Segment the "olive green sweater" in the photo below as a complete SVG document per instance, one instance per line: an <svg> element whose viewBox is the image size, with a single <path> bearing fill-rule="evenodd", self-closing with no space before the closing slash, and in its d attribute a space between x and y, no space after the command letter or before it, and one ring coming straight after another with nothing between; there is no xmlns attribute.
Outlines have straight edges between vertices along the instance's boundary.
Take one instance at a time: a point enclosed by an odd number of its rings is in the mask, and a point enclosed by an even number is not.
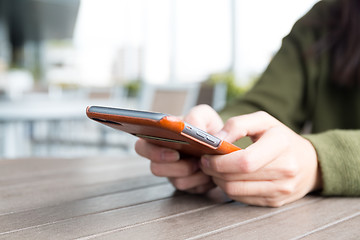
<svg viewBox="0 0 360 240"><path fill-rule="evenodd" d="M326 29L310 23L329 18L328 8L334 1L321 1L314 6L312 10L308 13L295 24L289 35L284 38L280 49L270 63L268 67L254 87L246 94L227 106L221 114L225 119L231 116L254 112L260 110L265 111L272 115L295 131L300 134L305 124L311 123L311 133L303 136L311 141L316 150L322 174L324 195L344 195L353 196L360 195L360 88L347 89L338 87L329 81L329 53L322 54L319 59L309 58L307 53L309 48L326 33Z"/></svg>

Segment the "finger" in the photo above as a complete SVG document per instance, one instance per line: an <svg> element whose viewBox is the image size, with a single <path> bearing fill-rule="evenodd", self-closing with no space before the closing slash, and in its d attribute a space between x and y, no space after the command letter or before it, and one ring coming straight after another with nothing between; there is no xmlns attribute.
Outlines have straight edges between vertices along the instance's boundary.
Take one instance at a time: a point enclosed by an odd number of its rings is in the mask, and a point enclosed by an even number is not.
<svg viewBox="0 0 360 240"><path fill-rule="evenodd" d="M263 197L243 197L233 196L229 196L229 198L236 201L250 205L266 207L278 207L283 206L286 202L282 199L273 198Z"/></svg>
<svg viewBox="0 0 360 240"><path fill-rule="evenodd" d="M187 177L199 170L199 167L197 163L198 162L186 160L179 160L179 161L172 163L163 163L151 162L150 167L152 173L157 176L162 177Z"/></svg>
<svg viewBox="0 0 360 240"><path fill-rule="evenodd" d="M216 187L216 186L212 181L206 184L195 187L191 189L185 191L193 194L203 194Z"/></svg>
<svg viewBox="0 0 360 240"><path fill-rule="evenodd" d="M214 183L222 189L225 193L231 197L235 197L233 196L240 197L273 197L278 195L278 191L277 187L275 183L271 181L241 181L231 182L225 181L221 179L215 178L213 178Z"/></svg>
<svg viewBox="0 0 360 240"><path fill-rule="evenodd" d="M234 142L245 136L249 136L256 140L257 138L267 130L277 125L281 124L280 122L270 115L265 112L260 111L254 113L243 115L230 118L225 124L222 130L224 132L228 135L223 139L230 142Z"/></svg>
<svg viewBox="0 0 360 240"><path fill-rule="evenodd" d="M289 162L285 159L280 161L275 161L253 173L220 173L213 170L209 168L203 168L201 164L202 171L206 174L210 176L222 179L226 181L270 181L286 179L291 179L296 177L298 173L298 166L291 162L284 164L284 161Z"/></svg>
<svg viewBox="0 0 360 240"><path fill-rule="evenodd" d="M231 198L235 200L238 200L245 197L264 198L268 200L272 200L274 206L276 201L278 202L287 203L301 198L307 193L305 192L297 191L296 186L294 182L286 181L246 181L228 182L221 179L213 178L214 183L218 186Z"/></svg>
<svg viewBox="0 0 360 240"><path fill-rule="evenodd" d="M180 155L178 151L171 149L158 146L150 143L143 139L138 139L135 145L135 150L139 155L149 159L154 162L162 163L165 162L175 162L179 160L180 159Z"/></svg>
<svg viewBox="0 0 360 240"><path fill-rule="evenodd" d="M206 175L201 171L198 171L193 174L189 176L185 177L173 177L169 178L169 181L179 190L183 190L183 191L195 188L200 186L205 185L211 182L213 182L212 181L211 177Z"/></svg>
<svg viewBox="0 0 360 240"><path fill-rule="evenodd" d="M261 206L268 207L280 207L286 204L296 201L305 196L306 195L297 194L295 195L281 195L273 197L267 197L241 196L230 196L228 197L234 200L237 201L251 205Z"/></svg>
<svg viewBox="0 0 360 240"><path fill-rule="evenodd" d="M213 172L224 173L253 173L257 171L261 168L271 163L275 159L288 147L289 143L286 136L286 133L283 133L283 130L276 127L266 131L260 139L245 149L224 155L218 155L214 156L208 155L204 155L201 159L201 163L202 167L205 172L210 173L210 171L205 168L209 168L213 170Z"/></svg>
<svg viewBox="0 0 360 240"><path fill-rule="evenodd" d="M185 116L184 120L190 124L195 126L199 128L212 134L219 131L223 126L223 121L215 110L209 106L204 104L202 104L192 108L189 113Z"/></svg>

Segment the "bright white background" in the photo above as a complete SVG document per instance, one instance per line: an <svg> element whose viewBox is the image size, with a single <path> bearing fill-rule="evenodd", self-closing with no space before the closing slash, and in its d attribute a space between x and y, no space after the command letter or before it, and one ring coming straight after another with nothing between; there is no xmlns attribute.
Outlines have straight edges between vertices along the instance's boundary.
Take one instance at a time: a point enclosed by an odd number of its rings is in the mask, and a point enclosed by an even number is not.
<svg viewBox="0 0 360 240"><path fill-rule="evenodd" d="M147 81L157 82L176 81L203 81L210 73L223 72L231 68L232 38L232 0L227 0L84 0L81 4L78 20L76 26L74 44L76 56L73 60L78 70L78 77L81 83L88 85L111 85L114 75L119 74L128 80L132 80L140 77ZM317 0L235 0L236 26L235 41L236 39L235 70L239 83L245 84L252 76L262 72L275 52L280 46L281 40L290 30L295 21L309 10Z"/></svg>

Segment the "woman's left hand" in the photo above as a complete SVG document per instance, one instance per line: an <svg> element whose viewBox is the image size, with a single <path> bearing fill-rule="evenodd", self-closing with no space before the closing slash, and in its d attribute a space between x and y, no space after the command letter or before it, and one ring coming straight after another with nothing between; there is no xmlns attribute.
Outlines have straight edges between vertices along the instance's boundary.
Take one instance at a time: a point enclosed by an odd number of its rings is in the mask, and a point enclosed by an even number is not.
<svg viewBox="0 0 360 240"><path fill-rule="evenodd" d="M301 198L310 192L319 189L321 186L320 173L315 149L308 140L297 134L280 122L265 112L258 112L252 114L244 115L232 118L226 122L224 127L221 131L221 135L227 134L224 140L233 142L243 137L248 136L252 139L254 143L245 149L234 152L229 154L212 156L206 155L201 158L201 168L205 174L212 176L213 180L228 196L234 200L254 205L277 207Z"/></svg>

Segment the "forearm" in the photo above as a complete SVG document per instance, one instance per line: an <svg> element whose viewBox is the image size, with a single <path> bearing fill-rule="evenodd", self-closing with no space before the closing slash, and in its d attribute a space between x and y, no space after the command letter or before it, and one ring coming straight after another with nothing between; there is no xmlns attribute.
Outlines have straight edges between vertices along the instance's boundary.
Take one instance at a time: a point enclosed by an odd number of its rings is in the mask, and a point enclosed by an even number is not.
<svg viewBox="0 0 360 240"><path fill-rule="evenodd" d="M304 137L310 141L316 149L318 160L320 164L323 185L322 188L322 194L327 195L337 195L356 196L360 196L360 130L332 130L319 134L305 135Z"/></svg>

